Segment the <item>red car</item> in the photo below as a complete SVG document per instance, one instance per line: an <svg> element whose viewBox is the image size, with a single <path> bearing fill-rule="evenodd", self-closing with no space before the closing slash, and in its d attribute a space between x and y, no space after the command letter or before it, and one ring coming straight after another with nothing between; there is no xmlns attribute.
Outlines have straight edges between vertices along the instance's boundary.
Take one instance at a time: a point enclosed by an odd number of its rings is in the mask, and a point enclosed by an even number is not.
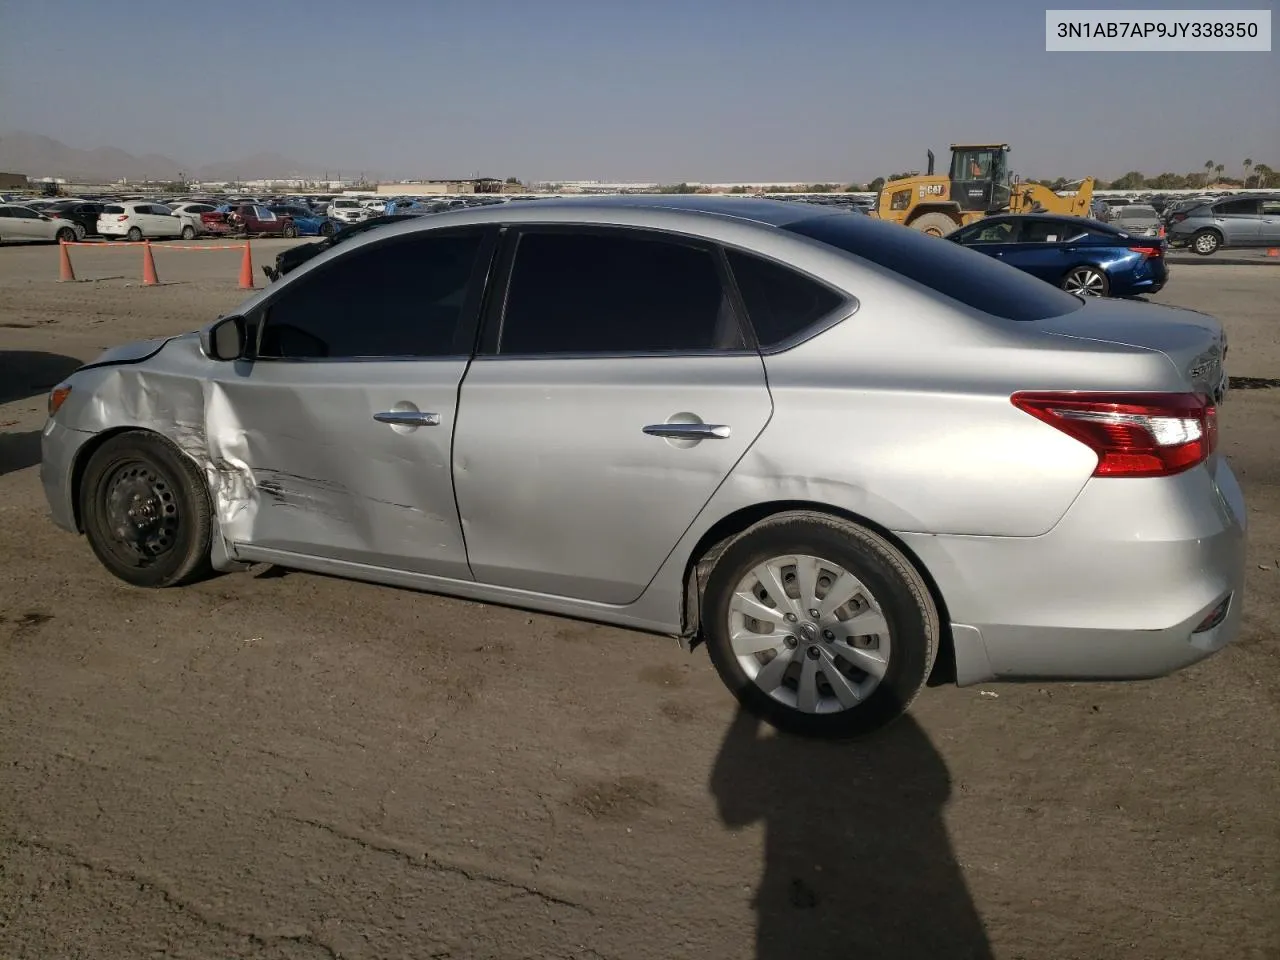
<svg viewBox="0 0 1280 960"><path fill-rule="evenodd" d="M205 233L220 235L238 235L247 236L255 235L282 236L291 239L299 234L291 216L276 214L263 204L240 204L221 207L216 211L201 214L202 227Z"/></svg>

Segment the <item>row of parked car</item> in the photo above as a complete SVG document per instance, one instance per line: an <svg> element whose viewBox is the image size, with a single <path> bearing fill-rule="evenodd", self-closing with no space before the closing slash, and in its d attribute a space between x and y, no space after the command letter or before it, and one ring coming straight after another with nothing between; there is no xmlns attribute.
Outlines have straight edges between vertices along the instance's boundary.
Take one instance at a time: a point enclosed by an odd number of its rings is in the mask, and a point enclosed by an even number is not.
<svg viewBox="0 0 1280 960"><path fill-rule="evenodd" d="M1094 215L1099 219L1121 227L1128 231L1167 237L1171 246L1188 248L1199 255L1209 256L1223 248L1280 247L1280 195L1273 193L1212 195L1175 199L1155 197L1144 203L1135 203L1125 199L1102 201Z"/></svg>

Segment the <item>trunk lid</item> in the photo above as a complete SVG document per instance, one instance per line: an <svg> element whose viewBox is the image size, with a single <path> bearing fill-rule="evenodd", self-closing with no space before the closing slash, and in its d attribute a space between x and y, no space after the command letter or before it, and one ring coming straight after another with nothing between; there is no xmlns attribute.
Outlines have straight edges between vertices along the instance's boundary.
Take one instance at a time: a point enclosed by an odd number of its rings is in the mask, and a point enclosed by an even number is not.
<svg viewBox="0 0 1280 960"><path fill-rule="evenodd" d="M1221 323L1210 315L1179 307L1109 299L1087 299L1082 309L1035 323L1043 332L1058 336L1145 348L1162 353L1174 364L1186 382L1188 390L1207 394L1221 404L1227 389L1225 361L1227 338Z"/></svg>

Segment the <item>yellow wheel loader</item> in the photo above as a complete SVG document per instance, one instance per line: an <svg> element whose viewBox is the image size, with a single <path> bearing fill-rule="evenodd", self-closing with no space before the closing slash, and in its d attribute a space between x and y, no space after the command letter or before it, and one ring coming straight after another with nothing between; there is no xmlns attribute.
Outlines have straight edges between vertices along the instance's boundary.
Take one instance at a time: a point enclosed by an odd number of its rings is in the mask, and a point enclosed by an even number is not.
<svg viewBox="0 0 1280 960"><path fill-rule="evenodd" d="M1094 178L1081 180L1074 195L1062 196L1042 185L1021 181L1010 175L1008 164L1009 144L952 144L951 165L948 175L934 175L934 152L928 151L928 174L887 182L881 190L876 205L876 213L882 219L894 221L935 236L944 236L962 226L996 213L1023 213L1040 212L1090 217Z"/></svg>

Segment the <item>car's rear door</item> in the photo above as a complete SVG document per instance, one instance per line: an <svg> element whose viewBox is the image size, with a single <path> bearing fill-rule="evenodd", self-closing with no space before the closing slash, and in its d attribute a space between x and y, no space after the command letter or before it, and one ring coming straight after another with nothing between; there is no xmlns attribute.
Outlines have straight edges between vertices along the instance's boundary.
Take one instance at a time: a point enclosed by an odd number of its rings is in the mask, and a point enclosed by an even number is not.
<svg viewBox="0 0 1280 960"><path fill-rule="evenodd" d="M532 226L508 231L499 268L506 289L487 312L481 348L462 385L454 461L454 481L471 569L480 582L610 604L628 604L639 597L688 527L768 422L772 408L761 357L750 343L732 301L720 252L712 246L666 234L610 228Z"/></svg>
<svg viewBox="0 0 1280 960"><path fill-rule="evenodd" d="M247 508L230 529L240 554L261 560L291 554L469 580L470 576L453 494L451 456L458 390L474 346L477 317L495 232L484 227L400 235L362 244L282 284L252 320L259 328L257 359L217 384L225 394L226 413L210 433L225 429L227 449L213 451L253 478Z"/></svg>
<svg viewBox="0 0 1280 960"><path fill-rule="evenodd" d="M1220 230L1227 246L1240 247L1255 246L1261 244L1262 222L1260 201L1255 198L1238 198L1221 201L1212 207L1213 224Z"/></svg>
<svg viewBox="0 0 1280 960"><path fill-rule="evenodd" d="M1067 253L1069 234L1076 231L1069 225L1058 220L1043 218L1025 217L1020 219L1016 242L1005 245L1002 258L1005 262L1045 281L1058 284L1072 264Z"/></svg>

